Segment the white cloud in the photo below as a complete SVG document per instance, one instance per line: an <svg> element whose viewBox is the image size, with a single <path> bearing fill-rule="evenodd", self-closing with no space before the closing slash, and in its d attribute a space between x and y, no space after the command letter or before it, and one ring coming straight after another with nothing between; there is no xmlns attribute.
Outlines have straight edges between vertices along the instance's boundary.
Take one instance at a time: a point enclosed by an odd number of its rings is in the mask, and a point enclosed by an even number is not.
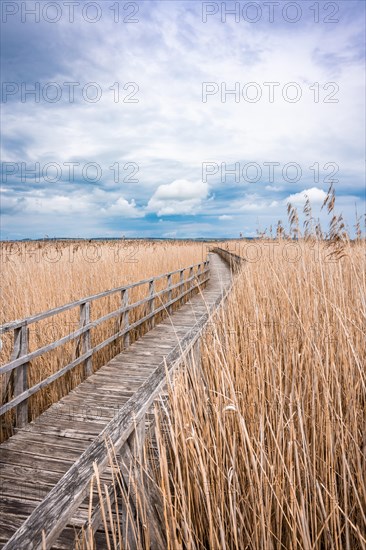
<svg viewBox="0 0 366 550"><path fill-rule="evenodd" d="M295 205L304 205L306 200L306 195L309 199L311 204L319 204L323 202L326 196L326 192L323 190L316 187L312 187L312 188L304 190L298 193L290 195L284 200L285 205L289 202Z"/></svg>
<svg viewBox="0 0 366 550"><path fill-rule="evenodd" d="M247 194L243 199L236 202L232 204L232 208L238 211L243 212L265 212L278 206L280 202L266 199L266 198L257 194Z"/></svg>
<svg viewBox="0 0 366 550"><path fill-rule="evenodd" d="M115 216L122 216L128 218L132 218L143 217L144 213L138 210L135 202L133 199L129 202L121 196L117 201L106 208L102 209L102 212L108 215Z"/></svg>
<svg viewBox="0 0 366 550"><path fill-rule="evenodd" d="M125 158L147 167L155 159L160 159L159 172L172 180L187 176L179 165L172 175L165 172L168 161L181 161L185 171L199 168L202 162L209 159L228 162L242 160L244 146L246 159L253 161L299 162L304 169L316 162L336 161L345 169L354 169L359 144L363 141L363 121L359 114L363 109L361 63L346 57L337 76L339 104L314 103L311 85L319 81L321 100L327 93L321 86L334 78L332 65L325 64L326 54L349 51L355 28L346 24L338 25L333 37L319 26L297 25L297 35L295 40L292 25L283 28L280 40L275 24L271 30L254 25L223 25L216 17L207 25L201 24L200 9L186 10L162 2L155 5L150 17L140 21L139 25L124 26L127 49L115 27L108 28L108 23L95 25L95 38L84 34L77 36L77 24L65 29L79 55L68 61L70 76L53 75L61 81L98 82L103 88L102 98L98 103L52 104L53 125L50 125L50 104L3 104L6 119L5 136L14 139L18 137L20 128L29 155L37 160L47 155L60 162L69 160L76 155L91 161L100 161L107 173L109 164ZM229 90L239 80L241 92L246 82L256 82L261 86L262 98L258 103L246 103L241 94L239 104L230 96L222 104L220 91L205 103L200 100L203 81L226 83ZM120 82L121 100L126 94L122 85L127 81L136 81L139 87L138 104L114 103L113 92L108 88L115 82ZM287 103L282 96L283 85L292 81L301 85L302 97L298 103ZM275 103L268 102L268 89L262 82L280 82L275 91ZM141 186L153 187L157 175L146 169ZM17 161L12 152L4 146L3 159ZM216 38L214 50L207 51L213 34ZM81 94L81 83L76 97Z"/></svg>
<svg viewBox="0 0 366 550"><path fill-rule="evenodd" d="M57 194L49 190L35 190L24 192L21 198L15 196L5 191L2 198L2 208L5 210L21 210L26 213L32 214L65 215L76 214L80 216L91 216L95 219L103 217L113 218L122 216L126 218L136 218L144 216L144 212L138 209L134 200L129 201L122 197L116 192L106 192L105 190L95 189L88 193L76 190L68 195Z"/></svg>
<svg viewBox="0 0 366 550"><path fill-rule="evenodd" d="M149 201L147 207L147 212L155 212L158 216L182 214L194 214L198 212L202 204L203 200L207 198L208 194L208 184L201 181L192 182L187 180L176 180L169 184L163 184L159 186Z"/></svg>
<svg viewBox="0 0 366 550"><path fill-rule="evenodd" d="M267 191L271 191L278 192L283 190L283 187L278 186L274 186L269 185L265 186L265 188Z"/></svg>
<svg viewBox="0 0 366 550"><path fill-rule="evenodd" d="M87 213L89 210L91 205L90 200L87 196L80 196L76 197L59 195L47 196L39 191L32 196L25 197L25 204L24 208L26 212L33 213L66 214L78 214Z"/></svg>
<svg viewBox="0 0 366 550"><path fill-rule="evenodd" d="M229 215L220 215L218 219L221 220L232 220L233 218L233 216Z"/></svg>

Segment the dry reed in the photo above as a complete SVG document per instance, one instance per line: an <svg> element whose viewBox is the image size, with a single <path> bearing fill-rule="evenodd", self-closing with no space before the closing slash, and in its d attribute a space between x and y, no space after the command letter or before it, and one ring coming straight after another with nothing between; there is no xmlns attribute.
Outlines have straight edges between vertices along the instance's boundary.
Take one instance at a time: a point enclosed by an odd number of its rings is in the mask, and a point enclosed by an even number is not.
<svg viewBox="0 0 366 550"><path fill-rule="evenodd" d="M157 405L155 436L145 451L147 458L141 464L139 476L152 475L161 501L161 519L168 549L217 549L366 550L366 403L365 344L366 298L365 242L360 238L351 242L339 217L332 216L329 232L324 239L317 239L321 227L316 223L301 237L297 213L289 206L290 222L296 226L291 231L299 240L294 241L283 238L283 229L278 240L259 240L255 243L262 251L259 261L248 262L236 280L232 293L202 339L201 362L179 370L172 384L168 383L169 399ZM135 512L136 547L149 548L148 529ZM132 548L122 533L113 548ZM139 495L142 511L149 498L149 493L142 490ZM115 522L107 522L107 529L117 533Z"/></svg>

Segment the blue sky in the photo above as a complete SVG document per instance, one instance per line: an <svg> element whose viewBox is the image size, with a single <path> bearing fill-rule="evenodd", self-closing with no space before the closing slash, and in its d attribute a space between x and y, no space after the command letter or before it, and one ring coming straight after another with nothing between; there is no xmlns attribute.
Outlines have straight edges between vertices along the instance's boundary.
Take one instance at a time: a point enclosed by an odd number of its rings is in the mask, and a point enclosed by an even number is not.
<svg viewBox="0 0 366 550"><path fill-rule="evenodd" d="M365 147L364 50L365 3L361 1L319 2L275 2L272 23L266 2L236 2L239 12L225 15L220 2L177 1L91 2L80 0L74 8L73 23L65 2L40 2L39 16L30 14L37 2L2 2L2 181L1 185L2 239L51 236L108 237L237 237L240 232L249 237L281 219L286 222L286 204L289 199L301 209L306 193L311 199L316 216L331 179L336 179L337 207L352 226L356 203L359 214L365 211L364 151ZM235 2L225 2L227 11L235 8ZM39 97L28 93L32 89L39 89Z"/></svg>

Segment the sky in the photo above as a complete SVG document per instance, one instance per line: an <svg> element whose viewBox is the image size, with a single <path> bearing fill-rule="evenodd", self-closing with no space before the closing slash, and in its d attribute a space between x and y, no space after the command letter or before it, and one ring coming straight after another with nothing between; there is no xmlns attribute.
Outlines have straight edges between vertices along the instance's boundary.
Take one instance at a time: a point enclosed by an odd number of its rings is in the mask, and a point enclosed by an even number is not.
<svg viewBox="0 0 366 550"><path fill-rule="evenodd" d="M1 239L56 237L162 237L177 238L253 236L281 220L286 225L286 205L289 201L301 210L307 197L326 228L326 214L319 210L332 180L336 191L336 212L342 212L353 233L356 207L359 215L365 212L365 51L365 1L353 1L201 2L194 0L96 1L18 2L2 1L1 192Z"/></svg>

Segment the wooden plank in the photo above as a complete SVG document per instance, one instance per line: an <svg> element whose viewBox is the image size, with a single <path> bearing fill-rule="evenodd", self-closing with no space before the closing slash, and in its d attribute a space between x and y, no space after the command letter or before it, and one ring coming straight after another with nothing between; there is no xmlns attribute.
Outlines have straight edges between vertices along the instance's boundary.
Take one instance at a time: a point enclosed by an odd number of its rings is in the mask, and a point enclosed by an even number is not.
<svg viewBox="0 0 366 550"><path fill-rule="evenodd" d="M0 450L5 447L19 444L24 447L31 443L38 444L38 443L50 446L57 452L58 447L65 447L72 449L78 450L80 455L87 447L89 442L77 439L74 440L66 439L57 435L47 434L40 434L22 430L8 440L1 444Z"/></svg>
<svg viewBox="0 0 366 550"><path fill-rule="evenodd" d="M69 456L66 455L66 450L65 450L62 457L49 457L37 456L37 469L42 469L46 471L50 471L65 473L75 461L73 453L67 453ZM19 465L31 468L35 461L34 456L24 452L21 453L6 449L2 449L0 460L0 464L10 464L14 466Z"/></svg>
<svg viewBox="0 0 366 550"><path fill-rule="evenodd" d="M146 364L146 360L143 362L137 363L115 364L111 365L110 369L105 369L102 371L98 370L95 376L95 381L99 383L108 382L108 380L114 380L119 383L123 383L127 376L133 375L137 373L145 374L151 372L154 368L154 363ZM159 360L157 364L160 362Z"/></svg>
<svg viewBox="0 0 366 550"><path fill-rule="evenodd" d="M78 387L73 394L73 396L77 396L83 393L94 392L95 390L102 393L106 391L110 395L117 398L124 393L124 387L122 383L117 386L119 387L114 386L113 383L112 378L102 377L99 376L97 380L90 381Z"/></svg>
<svg viewBox="0 0 366 550"><path fill-rule="evenodd" d="M9 475L8 477L1 479L0 490L1 488L1 496L15 500L24 501L42 501L52 488L54 484L48 480L41 481L33 478L26 482L13 475ZM76 523L81 524L87 519L89 504L89 497L87 497L81 505L77 513L71 521L74 525ZM106 471L100 478L102 483L109 485L113 482L113 477L110 471ZM94 486L92 495L93 505L98 505L98 492L96 487ZM58 474L58 480L61 476Z"/></svg>
<svg viewBox="0 0 366 550"><path fill-rule="evenodd" d="M43 500L52 488L53 484L51 483L40 483L30 482L26 483L18 478L2 478L0 481L0 489L2 497L10 497L20 501L26 500L38 502L38 503Z"/></svg>
<svg viewBox="0 0 366 550"><path fill-rule="evenodd" d="M61 417L67 419L72 419L86 421L94 421L101 419L107 423L118 411L122 406L124 404L112 405L107 402L101 402L95 403L95 400L91 398L88 402L79 403L75 402L70 406L65 406L60 413L58 412L57 417Z"/></svg>
<svg viewBox="0 0 366 550"><path fill-rule="evenodd" d="M0 476L2 480L13 479L13 478L22 479L23 482L26 483L34 482L35 478L39 483L49 483L55 485L59 481L62 476L62 473L45 470L36 467L38 466L33 464L33 467L27 467L23 465L2 464L0 468Z"/></svg>
<svg viewBox="0 0 366 550"><path fill-rule="evenodd" d="M100 432L101 427L99 423L90 422L86 422L60 421L57 426L50 425L49 423L43 422L38 422L33 424L29 424L23 428L23 430L34 433L44 433L52 435L57 435L64 438L81 439L92 441Z"/></svg>
<svg viewBox="0 0 366 550"><path fill-rule="evenodd" d="M74 527L66 527L62 532L62 536L52 545L52 550L69 550L74 548L75 542L75 535L76 535ZM98 550L108 550L106 543L105 536L103 532L97 533L96 532L94 536L95 542L95 548Z"/></svg>
<svg viewBox="0 0 366 550"><path fill-rule="evenodd" d="M212 249L216 253L228 263L231 269L235 272L239 271L244 265L245 263L245 259L237 255L219 247L216 247Z"/></svg>
<svg viewBox="0 0 366 550"><path fill-rule="evenodd" d="M7 445L2 447L2 454L4 451L4 455L0 458L0 462L13 463L11 456L12 452L15 457L19 459L19 455L30 455L38 457L38 456L46 458L48 457L54 460L58 460L64 458L76 460L87 446L88 445L84 445L84 449L80 448L74 448L65 442L63 446L56 447L40 441L36 442L32 441L27 441L27 445L24 445L25 440L16 439L18 440L13 441ZM6 458L6 451L8 455L11 458Z"/></svg>
<svg viewBox="0 0 366 550"><path fill-rule="evenodd" d="M111 400L109 401L117 404L125 400L126 397L129 397L129 393L135 391L139 381L140 383L147 378L143 377L139 380L135 380L135 388L134 388L127 384L120 384L120 387L117 393L108 389L104 389L102 385L98 386L90 386L87 388L81 388L77 393L70 397L70 403L71 401L74 403L88 396L93 397L97 402L99 398L101 399L106 398Z"/></svg>

